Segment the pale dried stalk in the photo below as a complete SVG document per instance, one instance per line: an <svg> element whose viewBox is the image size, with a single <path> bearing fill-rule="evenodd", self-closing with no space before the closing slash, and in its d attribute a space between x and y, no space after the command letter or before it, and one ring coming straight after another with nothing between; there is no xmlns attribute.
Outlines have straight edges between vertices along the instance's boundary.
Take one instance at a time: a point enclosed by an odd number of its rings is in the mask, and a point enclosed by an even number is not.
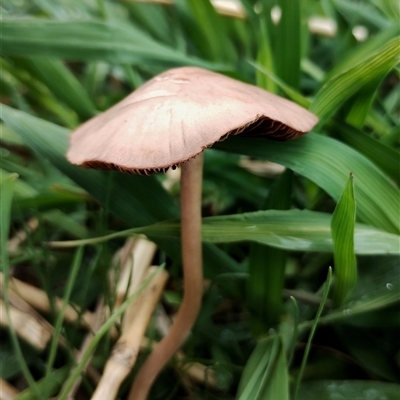
<svg viewBox="0 0 400 400"><path fill-rule="evenodd" d="M116 303L114 307L118 308L126 298L138 289L145 273L146 269L150 266L156 251L156 245L152 242L142 237L138 237L134 242L123 264L121 262L121 273L117 287ZM126 319L126 314L124 318Z"/></svg>
<svg viewBox="0 0 400 400"><path fill-rule="evenodd" d="M121 336L113 349L112 354L106 364L103 375L92 397L92 400L110 400L115 398L121 384L131 370L136 360L142 339L146 330L155 307L159 300L168 277L168 273L164 270L156 274L131 306L135 311L135 318L131 321L130 325L125 325ZM158 268L151 266L145 276L145 280Z"/></svg>
<svg viewBox="0 0 400 400"><path fill-rule="evenodd" d="M19 393L18 390L6 381L0 378L0 400L12 400L16 397L17 397Z"/></svg>
<svg viewBox="0 0 400 400"><path fill-rule="evenodd" d="M156 250L156 245L140 236L127 239L123 247L117 251L113 259L113 265L119 265L121 272L117 288L117 298L115 306L116 308L121 305L125 297L130 295L134 290L138 288L141 282L136 282L140 279L143 279L144 271L148 268ZM93 314L92 323L90 327L90 331L87 335L79 351L75 355L78 363L93 339L94 335L99 329L109 313L108 307L104 307L104 300L102 297L97 304L95 313ZM77 379L66 398L73 399L81 383L81 379ZM111 332L111 338L116 339L117 335L117 331L113 328ZM89 368L90 358L82 371L84 372ZM94 382L98 385L101 380L101 376ZM114 271L112 270L110 279L114 275ZM93 371L91 371L92 379L93 381ZM133 281L129 285L129 279ZM124 325L126 322L126 318L124 318Z"/></svg>
<svg viewBox="0 0 400 400"><path fill-rule="evenodd" d="M46 313L52 312L51 311L50 303L47 294L42 290L10 276L9 283L9 288L15 291L19 296L21 298L37 310ZM79 315L79 307L74 307L67 305L65 309L64 319L71 324L79 320L81 326L87 328L91 326L93 321L93 313L87 311ZM63 300L56 297L54 301L55 306L58 311L63 307ZM3 275L0 271L0 285L3 285L4 279Z"/></svg>
<svg viewBox="0 0 400 400"><path fill-rule="evenodd" d="M22 229L20 230L11 238L8 241L7 247L10 254L16 253L20 244L24 242L27 238L28 234L37 229L39 223L37 218L32 218L27 222L26 227L26 229Z"/></svg>
<svg viewBox="0 0 400 400"><path fill-rule="evenodd" d="M8 294L10 302L9 307L9 314L11 321L8 318L6 309L6 305L3 300L0 299L0 325L7 327L12 325L15 330L17 335L22 338L35 348L39 350L43 350L50 340L52 333L52 326L38 314L25 302L19 298L17 294L9 290Z"/></svg>

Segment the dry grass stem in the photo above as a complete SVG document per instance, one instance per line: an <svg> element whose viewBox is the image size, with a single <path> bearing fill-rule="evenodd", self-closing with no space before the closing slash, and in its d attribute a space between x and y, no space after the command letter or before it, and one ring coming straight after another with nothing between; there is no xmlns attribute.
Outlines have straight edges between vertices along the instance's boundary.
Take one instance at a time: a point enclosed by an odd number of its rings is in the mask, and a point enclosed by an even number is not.
<svg viewBox="0 0 400 400"><path fill-rule="evenodd" d="M15 254L18 250L19 246L27 239L28 235L28 234L37 229L39 223L37 218L31 218L27 223L25 229L22 229L17 232L13 237L8 240L8 252L11 254Z"/></svg>
<svg viewBox="0 0 400 400"><path fill-rule="evenodd" d="M253 174L270 178L275 178L282 174L285 170L285 167L279 164L268 161L253 160L249 158L243 158L240 162L240 166L244 168Z"/></svg>
<svg viewBox="0 0 400 400"><path fill-rule="evenodd" d="M117 287L116 304L116 308L118 308L126 298L137 290L143 280L143 277L148 267L150 266L156 251L156 245L152 242L142 237L137 237L133 243L128 239L127 244L129 250L128 254L121 253L121 273ZM125 314L125 319L128 317Z"/></svg>
<svg viewBox="0 0 400 400"><path fill-rule="evenodd" d="M25 301L38 311L45 313L51 313L51 307L47 294L42 290L10 276L9 283L9 288L18 293L19 297ZM79 312L79 307L75 306L67 305L65 309L64 319L69 323L73 323L79 320L81 326L87 328L91 326L93 322L93 314L88 311L84 312L81 316ZM59 311L63 305L63 300L56 297L53 302ZM3 284L3 275L0 271L0 284Z"/></svg>
<svg viewBox="0 0 400 400"><path fill-rule="evenodd" d="M10 302L9 307L9 315L11 322L8 318L6 309L6 305L3 300L0 299L0 325L8 328L11 324L15 330L17 335L26 341L33 347L39 350L43 350L47 345L52 335L52 326L43 318L38 314L23 300L18 297L18 295L9 289L8 294Z"/></svg>
<svg viewBox="0 0 400 400"><path fill-rule="evenodd" d="M121 336L114 347L111 356L105 366L103 375L91 400L110 400L115 398L121 384L131 370L136 361L142 339L149 323L152 314L159 300L168 277L168 274L164 269L156 275L153 278L131 306L135 311L134 317L129 324L125 324ZM145 280L155 271L157 267L150 267L144 278Z"/></svg>

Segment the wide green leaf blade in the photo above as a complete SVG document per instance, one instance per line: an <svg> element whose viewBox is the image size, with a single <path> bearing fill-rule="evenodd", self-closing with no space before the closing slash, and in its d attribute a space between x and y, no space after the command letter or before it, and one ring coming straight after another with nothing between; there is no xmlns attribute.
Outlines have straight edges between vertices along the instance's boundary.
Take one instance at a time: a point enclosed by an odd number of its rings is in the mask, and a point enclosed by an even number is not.
<svg viewBox="0 0 400 400"><path fill-rule="evenodd" d="M281 9L281 17L279 23L276 27L276 32L275 65L277 75L286 83L294 89L299 89L300 77L301 41L301 22L302 16L301 1L297 0L279 0L278 3Z"/></svg>
<svg viewBox="0 0 400 400"><path fill-rule="evenodd" d="M59 60L40 57L33 57L26 61L43 83L45 83L50 90L56 97L58 99L64 102L72 109L77 112L82 119L89 119L95 114L96 110L93 103L81 84L66 66Z"/></svg>
<svg viewBox="0 0 400 400"><path fill-rule="evenodd" d="M203 241L215 243L227 243L245 241L252 241L283 249L297 251L310 251L333 252L330 224L331 215L307 210L289 210L285 211L277 210L262 211L233 215L203 218L202 227L202 233ZM357 254L371 255L376 254L399 254L399 236L389 233L361 224L356 224L355 233L355 250ZM119 237L125 237L137 233L142 233L157 237L171 238L180 236L180 226L178 221L166 221L152 225L123 231L100 237L81 241L63 242L56 242L57 246L68 247L84 244L94 244Z"/></svg>
<svg viewBox="0 0 400 400"><path fill-rule="evenodd" d="M362 221L389 232L399 233L399 209L398 205L399 191L384 173L368 159L348 146L334 139L311 133L301 138L288 142L274 142L263 139L252 139L237 137L230 138L224 142L218 143L214 147L240 154L245 154L257 158L265 159L284 165L289 168L313 181L337 201L347 181L349 173L353 172L357 177L357 216Z"/></svg>
<svg viewBox="0 0 400 400"><path fill-rule="evenodd" d="M226 28L226 21L215 10L215 9L209 0L204 0L200 1L196 0L186 0L191 11L192 16L195 20L200 30L195 26L191 28L195 32L198 39L198 46L202 51L206 55L212 60L217 61L230 61L234 60L236 55L233 46L229 39L228 31Z"/></svg>
<svg viewBox="0 0 400 400"><path fill-rule="evenodd" d="M151 61L155 61L171 65L176 64L184 64L206 66L211 66L200 60L187 56L179 51L159 43L134 26L125 23L107 22L92 20L78 20L58 21L35 18L25 19L18 19L4 18L1 25L2 33L2 50L3 54L23 57L32 56L57 57L70 60L100 60L107 61L113 64L134 63L138 64Z"/></svg>
<svg viewBox="0 0 400 400"><path fill-rule="evenodd" d="M354 249L354 234L356 206L354 191L353 175L351 174L349 179L343 192L339 199L331 219L331 227L334 252L334 273L335 277L334 298L337 304L343 304L346 298L355 285L357 277L357 267Z"/></svg>
<svg viewBox="0 0 400 400"><path fill-rule="evenodd" d="M394 38L384 45L380 50L364 59L358 60L357 64L352 66L347 69L340 69L337 74L328 79L317 94L312 104L310 109L322 119L326 118L332 114L357 91L374 81L381 79L395 66L398 61L398 38Z"/></svg>
<svg viewBox="0 0 400 400"><path fill-rule="evenodd" d="M249 276L247 288L247 300L248 308L257 319L257 325L261 325L265 330L265 326L269 326L278 322L283 309L282 296L287 255L286 251L257 243L251 243L248 262L249 267ZM290 209L292 200L292 190L293 174L291 170L286 170L276 181L271 188L266 203L263 208L274 210L286 210Z"/></svg>
<svg viewBox="0 0 400 400"><path fill-rule="evenodd" d="M363 154L371 160L393 179L397 182L400 182L400 153L395 149L386 145L381 141L377 140L361 131L343 123L342 124L336 123L337 128L336 130L338 134L346 143L350 145L359 152Z"/></svg>
<svg viewBox="0 0 400 400"><path fill-rule="evenodd" d="M289 400L289 380L287 367L286 356L281 336L277 336L271 341L262 341L257 345L244 369L239 388L237 400L255 400L272 399Z"/></svg>

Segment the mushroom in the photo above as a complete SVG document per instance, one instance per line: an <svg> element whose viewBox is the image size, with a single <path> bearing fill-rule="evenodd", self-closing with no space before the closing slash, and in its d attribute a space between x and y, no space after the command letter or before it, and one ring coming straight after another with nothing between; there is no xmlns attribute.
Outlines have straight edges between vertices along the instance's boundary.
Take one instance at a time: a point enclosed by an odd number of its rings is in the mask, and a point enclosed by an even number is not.
<svg viewBox="0 0 400 400"><path fill-rule="evenodd" d="M67 156L70 162L84 167L104 169L115 169L129 173L150 174L181 166L181 229L183 274L184 278L183 299L175 320L169 332L160 342L146 360L138 374L131 390L130 399L144 400L158 374L184 341L193 325L201 305L202 291L201 208L203 150L231 135L262 136L278 140L293 139L311 130L318 120L316 116L294 103L256 87L210 71L195 67L182 67L167 71L153 78L112 108L85 123L72 134Z"/></svg>

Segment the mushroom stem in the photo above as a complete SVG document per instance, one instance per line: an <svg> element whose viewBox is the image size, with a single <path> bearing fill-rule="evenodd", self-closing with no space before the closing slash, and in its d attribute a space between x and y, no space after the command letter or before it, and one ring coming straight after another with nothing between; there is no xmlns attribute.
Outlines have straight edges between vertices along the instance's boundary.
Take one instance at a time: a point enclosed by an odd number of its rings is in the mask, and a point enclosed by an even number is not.
<svg viewBox="0 0 400 400"><path fill-rule="evenodd" d="M137 375L129 395L129 400L145 400L152 385L159 373L182 344L188 335L200 310L203 287L201 229L201 200L202 182L203 152L194 158L182 164L181 177L181 231L184 290L182 303L173 324L168 333L158 344L146 360Z"/></svg>

